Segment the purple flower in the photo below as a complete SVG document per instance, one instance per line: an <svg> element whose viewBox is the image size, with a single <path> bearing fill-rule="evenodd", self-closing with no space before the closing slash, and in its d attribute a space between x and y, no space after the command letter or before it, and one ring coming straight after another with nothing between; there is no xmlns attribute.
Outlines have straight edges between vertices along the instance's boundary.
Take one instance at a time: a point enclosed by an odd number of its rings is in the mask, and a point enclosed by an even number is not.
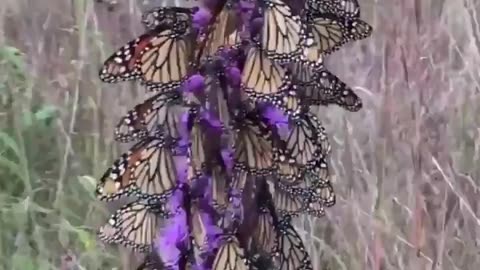
<svg viewBox="0 0 480 270"><path fill-rule="evenodd" d="M212 16L211 12L208 9L204 8L199 8L199 9L193 16L193 26L197 29L202 29L208 25Z"/></svg>
<svg viewBox="0 0 480 270"><path fill-rule="evenodd" d="M172 196L169 203L172 207L177 209L176 214L166 222L165 226L158 233L154 243L154 247L158 255L167 266L174 266L178 263L182 255L183 251L178 248L180 246L185 246L183 243L189 239L188 234L189 236L186 219L186 212L180 207L183 202L183 193L181 190L177 190Z"/></svg>
<svg viewBox="0 0 480 270"><path fill-rule="evenodd" d="M187 112L182 113L180 117L180 124L181 122L179 133L180 131L181 141L182 142L184 142L189 140L188 122L191 112L189 111L185 111Z"/></svg>
<svg viewBox="0 0 480 270"><path fill-rule="evenodd" d="M196 75L192 75L189 79L188 78L184 85L184 90L190 92L196 93L204 90L206 85L205 84L205 79L202 75L198 74L194 74Z"/></svg>
<svg viewBox="0 0 480 270"><path fill-rule="evenodd" d="M274 125L279 124L288 123L288 117L283 111L272 106L269 106L267 105L263 112L263 116L267 118L269 120L270 124Z"/></svg>
<svg viewBox="0 0 480 270"><path fill-rule="evenodd" d="M280 137L285 138L290 134L291 130L290 125L289 127L288 117L283 111L279 109L269 105L265 105L265 107L263 110L263 116L268 119L270 125L272 125L276 126L278 133Z"/></svg>
<svg viewBox="0 0 480 270"><path fill-rule="evenodd" d="M241 78L241 72L239 68L232 66L225 68L225 74L226 76L229 80L230 85L234 87L238 87L240 86Z"/></svg>
<svg viewBox="0 0 480 270"><path fill-rule="evenodd" d="M193 213L199 219L199 223L195 222L191 224L202 224L202 229L205 233L204 238L193 238L197 241L196 244L200 246L195 255L197 269L211 269L210 264L215 254L214 251L219 247L219 237L223 232L215 223L213 217L216 213L213 207L211 207L212 198L211 189L211 178L204 178L206 182L202 184L204 186L204 190L196 204L197 207L197 211Z"/></svg>
<svg viewBox="0 0 480 270"><path fill-rule="evenodd" d="M175 156L175 162L177 175L177 179L179 183L183 183L183 184L187 182L187 176L188 162L188 158L185 156Z"/></svg>

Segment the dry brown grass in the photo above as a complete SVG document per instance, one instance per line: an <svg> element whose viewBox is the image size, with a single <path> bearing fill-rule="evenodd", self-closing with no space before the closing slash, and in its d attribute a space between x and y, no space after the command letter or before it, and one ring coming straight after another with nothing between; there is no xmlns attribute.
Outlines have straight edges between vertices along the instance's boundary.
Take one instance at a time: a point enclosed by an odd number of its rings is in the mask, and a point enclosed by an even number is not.
<svg viewBox="0 0 480 270"><path fill-rule="evenodd" d="M318 269L409 269L450 269L477 270L480 264L480 234L479 183L480 171L477 167L480 157L479 101L480 31L480 4L475 0L398 0L382 1L360 0L364 19L374 26L373 37L345 48L330 59L328 65L338 76L356 88L364 101L364 109L358 113L347 113L336 107L320 108L319 113L327 127L333 147L331 162L335 176L334 187L338 195L338 202L323 219L305 219L301 225ZM105 6L88 0L4 0L0 6L0 47L11 46L19 48L27 60L28 82L26 91L18 92L14 84L8 82L11 100L0 115L0 129L15 127L16 116L22 108L33 108L35 104L50 104L59 109L59 117L55 124L55 164L35 175L43 178L52 169L50 208L60 212L55 222L68 220L80 228L84 222L94 227L99 221L90 214L100 207L90 195L79 195L75 190L81 186L93 187L82 175L98 177L117 152L112 140L113 125L144 91L130 84L103 85L97 77L98 66L107 54L140 32L139 19L140 10L135 0L126 0L112 13ZM85 269L105 269L95 255L99 250L74 247L79 264ZM49 258L50 266L17 269L55 269L55 259L71 247L61 241L50 250L33 252ZM15 254L14 242L0 242L0 257ZM62 212L67 202L70 208L91 209L74 219ZM34 247L42 247L38 242L49 238L27 233ZM1 233L18 234L19 228L12 226ZM22 186L34 185L31 176ZM1 76L3 84L13 79ZM10 196L11 189L3 192L2 196ZM16 194L20 200L25 193ZM42 260L37 257L33 265Z"/></svg>

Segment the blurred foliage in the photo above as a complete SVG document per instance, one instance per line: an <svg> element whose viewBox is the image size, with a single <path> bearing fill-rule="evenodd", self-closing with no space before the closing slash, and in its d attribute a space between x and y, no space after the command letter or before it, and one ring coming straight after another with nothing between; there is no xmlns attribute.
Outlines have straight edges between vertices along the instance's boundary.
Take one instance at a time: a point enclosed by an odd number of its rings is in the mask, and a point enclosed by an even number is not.
<svg viewBox="0 0 480 270"><path fill-rule="evenodd" d="M0 259L0 269L20 269L24 270L57 269L62 264L61 257L72 249L77 256L78 265L82 265L83 269L104 269L106 260L110 255L104 254L96 243L96 236L91 225L99 214L94 196L95 181L93 177L88 175L79 176L67 174L64 179L60 179L63 165L69 167L65 162L65 143L61 136L62 132L59 126L62 108L47 103L34 88L36 84L33 77L29 76L25 55L19 49L9 46L0 46L0 95L2 103L0 137L0 257L5 259ZM80 156L85 154L75 153Z"/></svg>

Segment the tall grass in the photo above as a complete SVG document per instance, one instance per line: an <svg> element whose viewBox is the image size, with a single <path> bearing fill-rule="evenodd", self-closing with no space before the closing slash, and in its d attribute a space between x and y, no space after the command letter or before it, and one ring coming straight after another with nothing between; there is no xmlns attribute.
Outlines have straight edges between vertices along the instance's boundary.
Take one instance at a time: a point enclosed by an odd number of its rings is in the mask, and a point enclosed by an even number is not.
<svg viewBox="0 0 480 270"><path fill-rule="evenodd" d="M331 58L327 66L356 89L364 101L364 109L358 113L347 113L335 107L321 108L318 112L327 128L333 148L331 161L334 175L334 187L338 195L337 205L329 210L326 219L306 219L297 225L302 229L317 269L478 269L480 258L479 160L480 154L479 106L480 26L480 7L475 0L397 0L383 1L361 0L363 16L376 30L371 38L351 45ZM140 1L124 0L111 11L104 5L88 0L4 0L0 6L0 269L38 270L49 269L130 269L131 259L126 252L103 246L96 239L93 229L103 222L108 211L93 196L95 181L121 150L112 140L112 130L120 116L142 96L143 91L133 84L105 85L100 83L97 74L99 64L110 52L139 33Z"/></svg>

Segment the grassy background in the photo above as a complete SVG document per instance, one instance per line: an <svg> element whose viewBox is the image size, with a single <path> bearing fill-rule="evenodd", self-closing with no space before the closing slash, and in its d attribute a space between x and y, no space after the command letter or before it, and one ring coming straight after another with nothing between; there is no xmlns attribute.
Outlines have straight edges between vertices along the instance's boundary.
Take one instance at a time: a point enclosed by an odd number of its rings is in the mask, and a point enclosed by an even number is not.
<svg viewBox="0 0 480 270"><path fill-rule="evenodd" d="M364 101L364 109L358 113L347 113L338 108L319 109L319 114L326 126L333 146L331 158L338 201L325 218L304 220L298 225L306 239L317 269L409 269L477 269L480 264L480 240L479 177L480 141L479 116L480 6L476 0L361 0L363 17L375 28L372 38L348 46L329 60L328 67L357 90ZM107 5L88 0L3 0L0 6L0 269L38 270L49 269L131 269L132 258L124 251L105 247L96 240L93 230L104 221L107 211L93 196L95 182L121 150L112 139L113 128L120 117L144 92L133 84L104 85L98 80L97 71L102 60L116 48L142 31L139 22L141 1L123 0L111 13Z"/></svg>

